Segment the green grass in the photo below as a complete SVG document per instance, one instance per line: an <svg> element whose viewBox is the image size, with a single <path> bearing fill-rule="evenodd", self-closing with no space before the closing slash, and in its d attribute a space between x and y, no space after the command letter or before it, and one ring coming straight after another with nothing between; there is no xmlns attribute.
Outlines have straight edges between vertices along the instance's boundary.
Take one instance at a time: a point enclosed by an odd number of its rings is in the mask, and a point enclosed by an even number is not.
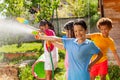
<svg viewBox="0 0 120 80"><path fill-rule="evenodd" d="M23 52L21 53L28 52L35 52L39 50L41 45L41 43L34 42L32 43L24 43L20 46L22 47L17 47L17 44L7 45L0 47L0 53L12 53Z"/></svg>

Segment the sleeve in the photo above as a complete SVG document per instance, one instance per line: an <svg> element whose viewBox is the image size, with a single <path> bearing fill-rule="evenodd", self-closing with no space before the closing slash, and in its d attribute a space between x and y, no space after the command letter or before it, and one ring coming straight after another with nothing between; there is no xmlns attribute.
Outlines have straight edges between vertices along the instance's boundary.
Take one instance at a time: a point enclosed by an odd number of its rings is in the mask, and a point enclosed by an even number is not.
<svg viewBox="0 0 120 80"><path fill-rule="evenodd" d="M101 51L100 50L92 41L90 44L91 48L91 52L89 53L93 54L97 54Z"/></svg>
<svg viewBox="0 0 120 80"><path fill-rule="evenodd" d="M97 34L98 33L94 33L90 34L90 36L91 40L95 38Z"/></svg>
<svg viewBox="0 0 120 80"><path fill-rule="evenodd" d="M111 52L112 51L116 50L115 44L113 40L111 40L109 45L110 47Z"/></svg>
<svg viewBox="0 0 120 80"><path fill-rule="evenodd" d="M65 50L66 49L66 45L67 41L65 38L62 38L62 41L64 45Z"/></svg>
<svg viewBox="0 0 120 80"><path fill-rule="evenodd" d="M73 43L74 39L75 40L74 38L62 38L62 42L64 46L64 48L67 50L71 48L69 47L73 45Z"/></svg>

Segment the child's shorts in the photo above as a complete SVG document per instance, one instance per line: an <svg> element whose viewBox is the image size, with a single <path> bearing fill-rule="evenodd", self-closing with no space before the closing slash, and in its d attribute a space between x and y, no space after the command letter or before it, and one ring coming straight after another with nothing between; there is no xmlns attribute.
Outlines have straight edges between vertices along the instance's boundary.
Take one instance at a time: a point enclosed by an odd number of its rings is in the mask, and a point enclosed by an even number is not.
<svg viewBox="0 0 120 80"><path fill-rule="evenodd" d="M45 69L46 70L52 70L52 64L50 58L50 53L49 52L45 52L44 54L45 58L45 67L44 65ZM52 54L52 58L54 66L54 70L55 69L57 68L58 58L58 49L56 48L54 48L51 53Z"/></svg>
<svg viewBox="0 0 120 80"><path fill-rule="evenodd" d="M90 72L90 76L95 76L102 75L106 75L108 72L108 61L106 59L104 62L96 64L92 67Z"/></svg>

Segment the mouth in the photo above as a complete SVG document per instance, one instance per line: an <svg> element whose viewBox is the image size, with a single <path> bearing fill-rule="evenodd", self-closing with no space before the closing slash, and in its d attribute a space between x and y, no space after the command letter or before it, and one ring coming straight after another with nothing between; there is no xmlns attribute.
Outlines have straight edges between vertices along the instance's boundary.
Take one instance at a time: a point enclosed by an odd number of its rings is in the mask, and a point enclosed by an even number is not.
<svg viewBox="0 0 120 80"><path fill-rule="evenodd" d="M83 37L81 36L77 36L76 39L81 39Z"/></svg>
<svg viewBox="0 0 120 80"><path fill-rule="evenodd" d="M81 35L76 36L79 38L80 38L83 36Z"/></svg>

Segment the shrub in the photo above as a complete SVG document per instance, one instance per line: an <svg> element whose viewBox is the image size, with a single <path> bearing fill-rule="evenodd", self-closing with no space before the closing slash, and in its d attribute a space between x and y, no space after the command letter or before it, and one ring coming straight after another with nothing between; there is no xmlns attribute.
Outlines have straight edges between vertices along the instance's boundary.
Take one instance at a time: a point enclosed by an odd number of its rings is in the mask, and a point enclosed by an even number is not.
<svg viewBox="0 0 120 80"><path fill-rule="evenodd" d="M113 64L109 65L108 70L110 80L120 80L120 67L116 65L111 65Z"/></svg>
<svg viewBox="0 0 120 80"><path fill-rule="evenodd" d="M28 66L21 68L19 72L19 79L22 80L35 80L33 76L32 75L31 66L28 65Z"/></svg>

